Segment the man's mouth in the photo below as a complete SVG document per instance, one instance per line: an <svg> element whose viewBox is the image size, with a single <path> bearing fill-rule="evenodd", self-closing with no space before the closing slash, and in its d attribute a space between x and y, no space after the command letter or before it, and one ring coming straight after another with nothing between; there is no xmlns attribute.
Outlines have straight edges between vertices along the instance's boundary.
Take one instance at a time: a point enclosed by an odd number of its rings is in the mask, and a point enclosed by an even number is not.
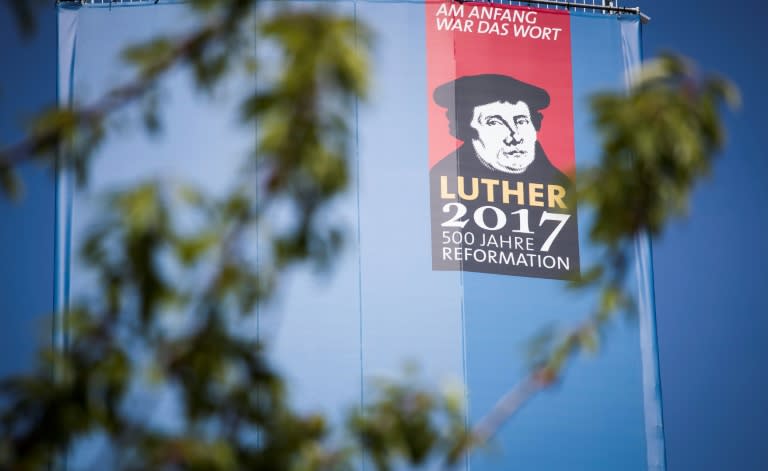
<svg viewBox="0 0 768 471"><path fill-rule="evenodd" d="M522 151L504 151L502 152L505 157L514 158L518 158L522 157L526 155L526 152Z"/></svg>

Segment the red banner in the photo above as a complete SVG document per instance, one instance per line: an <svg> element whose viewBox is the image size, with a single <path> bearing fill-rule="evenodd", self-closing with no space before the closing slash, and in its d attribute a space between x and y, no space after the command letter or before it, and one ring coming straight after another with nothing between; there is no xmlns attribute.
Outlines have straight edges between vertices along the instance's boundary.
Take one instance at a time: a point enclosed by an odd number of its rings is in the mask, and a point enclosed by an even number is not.
<svg viewBox="0 0 768 471"><path fill-rule="evenodd" d="M426 5L430 185L432 203L433 268L439 270L459 270L564 279L578 275L579 263L575 204L572 200L572 180L575 166L571 67L570 20L568 12L482 3L445 2Z"/></svg>
<svg viewBox="0 0 768 471"><path fill-rule="evenodd" d="M477 3L446 2L442 3L427 3L426 25L428 90L433 90L442 84L461 76L491 73L512 76L522 81L534 84L548 91L551 99L539 137L554 165L566 173L571 173L574 167L573 111L572 102L570 23L569 14L563 11ZM429 94L430 167L458 146L458 142L450 140L444 110L435 104Z"/></svg>

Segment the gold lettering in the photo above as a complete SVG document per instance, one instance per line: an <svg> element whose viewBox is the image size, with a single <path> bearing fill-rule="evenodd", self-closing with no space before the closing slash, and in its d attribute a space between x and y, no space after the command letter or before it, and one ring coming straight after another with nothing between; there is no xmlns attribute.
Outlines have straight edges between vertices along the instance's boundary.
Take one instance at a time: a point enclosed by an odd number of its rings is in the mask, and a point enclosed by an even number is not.
<svg viewBox="0 0 768 471"><path fill-rule="evenodd" d="M457 196L453 193L449 193L448 190L448 181L447 183L448 177L446 176L441 176L440 179L440 188L441 198L444 199L455 199L456 197Z"/></svg>
<svg viewBox="0 0 768 471"><path fill-rule="evenodd" d="M544 185L539 183L529 183L528 188L529 200L528 204L531 206L544 207L544 202L539 198L543 198L543 192L542 190Z"/></svg>
<svg viewBox="0 0 768 471"><path fill-rule="evenodd" d="M480 180L486 187L486 191L487 195L486 197L488 202L495 202L493 187L499 184L499 180L491 179L484 178Z"/></svg>
<svg viewBox="0 0 768 471"><path fill-rule="evenodd" d="M523 182L517 182L515 190L511 190L509 187L509 182L505 180L502 180L502 200L504 204L509 204L510 196L515 196L517 200L517 205L524 205L524 197Z"/></svg>
<svg viewBox="0 0 768 471"><path fill-rule="evenodd" d="M463 176L458 176L458 189L459 197L464 200L476 200L479 194L478 182L478 178L471 178L472 188L472 194L467 195L465 191L465 182Z"/></svg>
<svg viewBox="0 0 768 471"><path fill-rule="evenodd" d="M542 207L568 209L566 202L567 190L564 186L552 184L513 182L502 180L487 178L456 176L457 188L449 188L449 176L440 176L440 198L450 200L458 199L472 201L482 197L490 203L497 202L496 191L499 187L501 191L501 203L506 204L515 204L519 206L527 205L533 207Z"/></svg>
<svg viewBox="0 0 768 471"><path fill-rule="evenodd" d="M566 194L566 189L559 185L548 185L548 206L551 208L557 206L563 209L568 209L563 200Z"/></svg>

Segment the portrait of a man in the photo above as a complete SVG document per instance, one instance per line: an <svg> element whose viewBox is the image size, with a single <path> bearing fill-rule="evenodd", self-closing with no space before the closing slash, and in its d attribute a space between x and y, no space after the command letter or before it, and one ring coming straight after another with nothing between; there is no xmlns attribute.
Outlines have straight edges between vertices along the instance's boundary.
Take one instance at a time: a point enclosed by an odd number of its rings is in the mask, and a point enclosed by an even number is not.
<svg viewBox="0 0 768 471"><path fill-rule="evenodd" d="M572 181L551 163L537 136L545 120L543 111L551 104L547 90L509 76L492 74L459 77L436 88L433 94L434 103L445 110L449 134L461 141L461 145L434 165L430 172L433 251L433 268L439 270L457 270L526 275L550 278L566 278L578 271L578 248L576 214L572 196Z"/></svg>

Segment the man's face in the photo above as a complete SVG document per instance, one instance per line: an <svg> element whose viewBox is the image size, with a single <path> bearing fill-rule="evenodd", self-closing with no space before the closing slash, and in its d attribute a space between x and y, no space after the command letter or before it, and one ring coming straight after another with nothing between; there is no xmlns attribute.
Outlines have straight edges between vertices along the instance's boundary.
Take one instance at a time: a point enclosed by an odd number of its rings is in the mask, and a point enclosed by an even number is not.
<svg viewBox="0 0 768 471"><path fill-rule="evenodd" d="M479 159L488 167L507 173L523 173L534 160L537 137L536 130L532 122L528 105L521 101L511 103L498 101L474 107L471 125L477 132L477 138L473 140L473 146Z"/></svg>

